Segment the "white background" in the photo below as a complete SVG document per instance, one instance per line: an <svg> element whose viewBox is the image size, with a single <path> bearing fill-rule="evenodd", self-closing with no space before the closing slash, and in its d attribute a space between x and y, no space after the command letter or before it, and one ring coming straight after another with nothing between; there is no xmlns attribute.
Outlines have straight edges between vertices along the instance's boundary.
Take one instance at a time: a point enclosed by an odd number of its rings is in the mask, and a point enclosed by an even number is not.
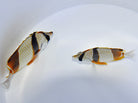
<svg viewBox="0 0 138 103"><path fill-rule="evenodd" d="M119 7L103 5L90 5L68 9L57 13L50 16L48 18L45 17L51 14L49 13L54 13L56 9L50 10L56 6L46 5L44 8L44 2L34 2L29 6L27 2L21 4L16 1L16 4L6 3L1 7L4 14L0 22L4 24L0 26L2 31L1 36L0 50L1 48L0 55L1 77L3 76L4 68L6 64L6 60L15 49L28 34L34 31L39 29L51 31L51 29L55 32L53 39L46 50L40 56L31 66L24 68L24 70L16 74L15 76L10 89L5 91L1 87L0 103L16 103L14 102L23 103L38 102L61 103L68 102L66 103L87 102L94 102L98 103L103 102L107 102L120 103L124 102L126 103L135 102L137 103L137 99L136 95L138 92L136 87L138 86L137 82L137 61L125 59L121 61L114 63L110 63L108 67L102 66L96 66L96 71L92 69L92 66L83 64L81 65L76 63L71 60L71 56L79 51L96 46L103 46L120 47L129 50L137 48L137 21L138 14L130 10L124 9ZM62 8L77 4L77 2L71 2L62 6L57 6L57 10ZM43 17L47 19L38 24L38 21L43 19ZM131 7L132 3L126 4L125 7ZM121 5L124 3L118 2L112 2ZM136 10L135 5L132 9ZM25 9L24 5L28 5ZM19 7L19 10L15 9ZM48 7L49 6L49 9L45 9ZM135 57L137 58L137 54Z"/></svg>

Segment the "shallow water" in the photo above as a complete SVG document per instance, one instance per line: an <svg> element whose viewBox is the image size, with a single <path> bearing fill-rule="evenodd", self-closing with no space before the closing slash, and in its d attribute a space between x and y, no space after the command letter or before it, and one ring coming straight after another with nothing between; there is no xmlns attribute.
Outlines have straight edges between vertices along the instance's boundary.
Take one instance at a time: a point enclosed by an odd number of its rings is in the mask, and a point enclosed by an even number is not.
<svg viewBox="0 0 138 103"><path fill-rule="evenodd" d="M116 6L108 5L90 4L92 5L82 5L66 9L56 13L50 16L38 24L30 30L26 36L32 32L41 30L46 31L53 31L54 33L53 37L50 42L47 48L41 54L33 64L25 68L21 71L16 74L11 82L11 86L9 90L5 90L5 96L7 103L29 103L33 102L36 103L40 102L55 103L89 103L93 102L98 103L105 103L109 102L116 103L138 103L138 98L135 96L138 92L137 88L138 84L137 82L138 78L137 71L138 73L137 65L138 61L137 61L138 33L138 14L130 10ZM113 47L122 48L126 50L126 51L135 50L135 58L133 59L130 58L108 64L107 66L102 66L96 65L94 69L92 65L82 64L72 61L72 55L76 54L77 52L85 50L89 48L98 47Z"/></svg>

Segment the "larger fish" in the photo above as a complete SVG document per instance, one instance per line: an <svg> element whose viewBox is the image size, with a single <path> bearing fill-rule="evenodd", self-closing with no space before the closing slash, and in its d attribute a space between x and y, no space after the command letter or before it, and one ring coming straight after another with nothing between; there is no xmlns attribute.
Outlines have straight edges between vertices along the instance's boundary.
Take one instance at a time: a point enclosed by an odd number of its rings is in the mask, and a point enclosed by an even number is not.
<svg viewBox="0 0 138 103"><path fill-rule="evenodd" d="M35 59L38 55L41 50L45 48L50 40L51 35L52 37L53 32L49 32L37 31L39 32L35 32L29 35L21 44L9 58L7 62L7 67L9 71L9 75L7 80L3 83L6 88L8 88L10 84L10 82L12 75L19 71L20 70L27 65L30 65Z"/></svg>
<svg viewBox="0 0 138 103"><path fill-rule="evenodd" d="M116 48L100 47L94 47L96 48L89 49L82 52L80 52L77 54L73 56L73 58L81 62L91 62L95 64L103 65L107 65L107 62L115 61L123 59L125 57L129 57L133 55L133 52L132 51L128 52L126 52L122 49L120 48Z"/></svg>

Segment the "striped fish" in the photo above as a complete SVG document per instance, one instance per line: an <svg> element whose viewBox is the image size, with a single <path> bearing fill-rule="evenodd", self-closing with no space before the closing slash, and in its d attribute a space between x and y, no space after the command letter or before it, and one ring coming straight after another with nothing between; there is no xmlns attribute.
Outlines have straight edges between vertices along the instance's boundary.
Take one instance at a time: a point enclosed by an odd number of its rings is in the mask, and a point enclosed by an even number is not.
<svg viewBox="0 0 138 103"><path fill-rule="evenodd" d="M81 62L91 62L95 64L103 65L107 65L107 62L115 61L123 59L124 57L128 57L132 55L132 51L130 52L125 53L125 51L123 49L117 48L99 47L94 47L96 48L89 49L82 52L80 52L76 55L73 56L73 59L77 60Z"/></svg>
<svg viewBox="0 0 138 103"><path fill-rule="evenodd" d="M40 51L41 51L45 48L49 41L51 36L52 36L53 32L49 32L37 31L39 32L35 32L29 35L21 44L10 57L7 62L7 67L9 71L9 76L6 76L9 78L3 83L6 88L8 88L10 84L10 82L12 75L19 71L20 70L27 65L30 65L35 59L38 55Z"/></svg>

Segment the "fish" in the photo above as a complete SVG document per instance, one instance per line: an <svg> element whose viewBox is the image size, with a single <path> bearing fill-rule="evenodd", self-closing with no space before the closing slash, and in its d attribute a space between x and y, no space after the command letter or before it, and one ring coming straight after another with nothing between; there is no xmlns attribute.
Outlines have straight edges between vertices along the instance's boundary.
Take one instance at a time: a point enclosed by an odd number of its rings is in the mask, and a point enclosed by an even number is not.
<svg viewBox="0 0 138 103"><path fill-rule="evenodd" d="M86 63L92 63L100 65L107 65L108 63L109 62L121 60L126 57L130 57L134 55L133 51L126 52L126 51L120 48L116 48L100 47L93 47L95 48L88 49L82 52L78 52L77 54L72 56L73 58L73 60Z"/></svg>
<svg viewBox="0 0 138 103"><path fill-rule="evenodd" d="M7 62L7 68L9 71L9 76L8 74L7 78L8 79L3 82L3 86L6 88L9 88L11 79L13 76L15 74L26 66L29 65L37 58L38 54L40 54L40 51L44 50L49 42L53 34L53 32L51 31L49 32L37 31L32 33L19 45L19 46L15 51L9 58Z"/></svg>

